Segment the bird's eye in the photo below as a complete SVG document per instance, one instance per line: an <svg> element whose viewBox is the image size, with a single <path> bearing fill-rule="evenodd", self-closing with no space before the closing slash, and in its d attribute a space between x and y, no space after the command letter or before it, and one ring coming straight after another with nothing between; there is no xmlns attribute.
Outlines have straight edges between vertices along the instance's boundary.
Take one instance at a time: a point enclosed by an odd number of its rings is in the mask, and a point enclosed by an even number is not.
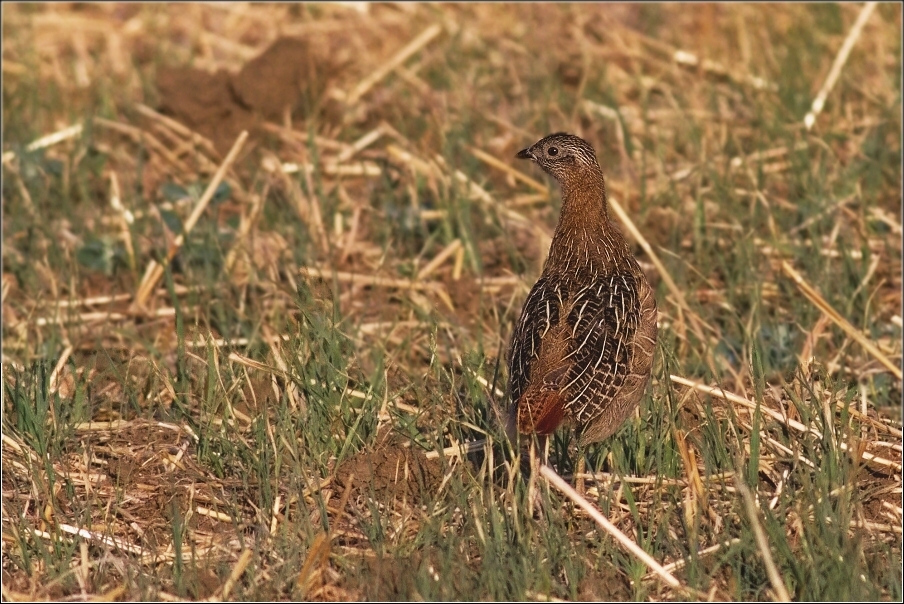
<svg viewBox="0 0 904 604"><path fill-rule="evenodd" d="M553 147L548 148L547 153L551 156L556 156L558 153L558 148L553 146Z"/></svg>

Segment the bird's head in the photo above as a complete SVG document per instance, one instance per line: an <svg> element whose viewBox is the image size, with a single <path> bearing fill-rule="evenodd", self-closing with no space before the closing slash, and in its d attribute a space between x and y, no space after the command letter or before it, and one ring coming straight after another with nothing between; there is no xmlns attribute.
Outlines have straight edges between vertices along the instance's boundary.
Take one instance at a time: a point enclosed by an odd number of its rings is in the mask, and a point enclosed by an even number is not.
<svg viewBox="0 0 904 604"><path fill-rule="evenodd" d="M561 132L546 136L531 146L518 152L515 156L521 159L530 159L534 161L542 168L561 183L567 181L570 176L588 169L599 171L599 167L594 150L585 140L573 135Z"/></svg>

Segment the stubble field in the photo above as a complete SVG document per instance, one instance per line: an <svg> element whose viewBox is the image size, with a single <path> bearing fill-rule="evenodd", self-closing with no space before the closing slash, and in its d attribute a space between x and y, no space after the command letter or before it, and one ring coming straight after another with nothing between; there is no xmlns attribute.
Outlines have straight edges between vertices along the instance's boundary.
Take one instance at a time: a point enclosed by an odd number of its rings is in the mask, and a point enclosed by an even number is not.
<svg viewBox="0 0 904 604"><path fill-rule="evenodd" d="M444 5L352 4L3 5L2 340L2 595L6 599L346 599L891 600L902 599L901 8L894 5ZM539 506L527 502L528 480L498 421L506 402L505 356L513 324L545 258L558 210L558 192L544 174L513 155L545 134L564 129L595 146L622 227L657 294L660 336L650 389L633 417L609 440L580 453L567 430L553 438L550 464L573 485L577 455L587 456L587 498L678 580L668 585L541 477ZM825 107L806 118L823 91Z"/></svg>

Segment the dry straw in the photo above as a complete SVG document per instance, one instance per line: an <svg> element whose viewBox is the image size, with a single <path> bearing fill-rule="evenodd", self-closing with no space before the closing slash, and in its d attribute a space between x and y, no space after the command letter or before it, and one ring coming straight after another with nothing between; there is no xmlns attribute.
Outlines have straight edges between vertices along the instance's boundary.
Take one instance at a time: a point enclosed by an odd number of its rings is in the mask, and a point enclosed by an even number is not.
<svg viewBox="0 0 904 604"><path fill-rule="evenodd" d="M622 545L625 549L648 567L668 585L674 588L683 590L687 589L668 571L621 531L592 504L583 497L550 467L544 464L540 466L540 473L553 486L565 495L588 514L600 527Z"/></svg>
<svg viewBox="0 0 904 604"><path fill-rule="evenodd" d="M885 355L865 336L845 319L786 261L782 261L782 269L788 276L792 278L804 295L818 308L846 333L857 342L871 355L890 371L898 380L902 380L902 370Z"/></svg>
<svg viewBox="0 0 904 604"><path fill-rule="evenodd" d="M179 234L168 250L164 264L159 264L153 259L148 265L142 281L137 290L133 303L133 309L143 308L147 299L163 275L165 264L170 263L184 243L187 236L194 227L237 157L248 137L248 131L243 131L238 137L224 160L210 182L183 226L183 232Z"/></svg>
<svg viewBox="0 0 904 604"><path fill-rule="evenodd" d="M860 37L863 28L875 9L878 2L867 2L862 8L856 20L837 55L825 81L814 100L810 110L804 118L804 124L807 130L811 129L824 106L826 98L833 88L839 77L842 69L854 45Z"/></svg>

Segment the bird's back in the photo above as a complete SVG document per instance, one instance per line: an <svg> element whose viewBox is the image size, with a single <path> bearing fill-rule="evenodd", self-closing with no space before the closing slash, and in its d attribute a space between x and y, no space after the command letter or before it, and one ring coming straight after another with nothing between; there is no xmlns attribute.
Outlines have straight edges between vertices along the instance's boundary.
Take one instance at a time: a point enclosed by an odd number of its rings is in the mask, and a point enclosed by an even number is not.
<svg viewBox="0 0 904 604"><path fill-rule="evenodd" d="M631 257L609 270L604 270L591 262L576 270L564 271L550 263L528 296L513 337L509 362L512 399L519 433L551 434L561 424L572 424L580 429L582 443L597 442L614 432L640 401L651 368L656 336L656 305L652 291L635 260Z"/></svg>

